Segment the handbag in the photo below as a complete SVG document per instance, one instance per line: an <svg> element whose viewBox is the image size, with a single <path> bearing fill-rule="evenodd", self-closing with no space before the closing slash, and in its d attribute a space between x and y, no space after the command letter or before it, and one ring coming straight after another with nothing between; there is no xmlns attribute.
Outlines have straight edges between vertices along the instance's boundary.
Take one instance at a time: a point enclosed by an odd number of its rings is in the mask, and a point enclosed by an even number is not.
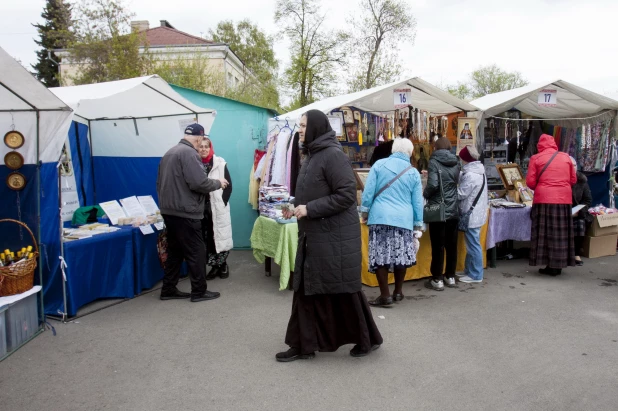
<svg viewBox="0 0 618 411"><path fill-rule="evenodd" d="M440 192L441 198L440 202L436 204L425 204L423 211L423 220L425 223L446 222L446 206L444 202L443 186L442 182L441 173L441 169L438 168L438 172Z"/></svg>
<svg viewBox="0 0 618 411"><path fill-rule="evenodd" d="M462 232L467 232L469 228L469 221L472 213L479 200L482 193L485 187L486 182L485 175L483 175L483 183L471 207L465 214L460 217L458 224L458 230Z"/></svg>

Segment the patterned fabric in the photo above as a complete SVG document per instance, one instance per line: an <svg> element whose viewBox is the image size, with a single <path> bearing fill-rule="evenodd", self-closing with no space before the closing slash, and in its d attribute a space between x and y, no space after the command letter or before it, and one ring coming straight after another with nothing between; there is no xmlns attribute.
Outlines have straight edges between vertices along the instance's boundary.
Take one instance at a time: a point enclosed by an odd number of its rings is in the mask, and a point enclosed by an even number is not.
<svg viewBox="0 0 618 411"><path fill-rule="evenodd" d="M495 247L497 243L508 240L521 241L529 241L531 237L531 224L530 215L531 207L517 208L495 208L491 207L486 242L486 249L490 249Z"/></svg>
<svg viewBox="0 0 618 411"><path fill-rule="evenodd" d="M226 261L229 255L229 251L223 251L225 252L217 253L213 253L209 254L207 264L210 266L221 266L226 263Z"/></svg>
<svg viewBox="0 0 618 411"><path fill-rule="evenodd" d="M556 269L575 265L575 251L573 221L570 204L536 204L532 206L531 215L532 222L531 235L531 244L529 260L529 266L543 265Z"/></svg>
<svg viewBox="0 0 618 411"><path fill-rule="evenodd" d="M577 218L574 218L573 221L574 236L578 237L582 237L586 235L586 224L585 220Z"/></svg>
<svg viewBox="0 0 618 411"><path fill-rule="evenodd" d="M420 244L413 234L414 231L396 227L384 225L371 225L369 233L369 272L376 274L378 267L389 266L389 272L394 272L394 268L407 268L416 265L416 256L418 252Z"/></svg>

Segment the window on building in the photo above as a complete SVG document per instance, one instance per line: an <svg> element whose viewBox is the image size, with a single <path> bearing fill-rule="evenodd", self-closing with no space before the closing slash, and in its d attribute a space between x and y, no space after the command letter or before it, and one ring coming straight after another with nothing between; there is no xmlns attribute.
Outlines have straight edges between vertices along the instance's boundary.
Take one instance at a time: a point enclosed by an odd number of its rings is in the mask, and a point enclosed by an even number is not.
<svg viewBox="0 0 618 411"><path fill-rule="evenodd" d="M229 73L228 71L227 76L227 82L228 86L232 86L234 85L233 82L233 77L232 73Z"/></svg>

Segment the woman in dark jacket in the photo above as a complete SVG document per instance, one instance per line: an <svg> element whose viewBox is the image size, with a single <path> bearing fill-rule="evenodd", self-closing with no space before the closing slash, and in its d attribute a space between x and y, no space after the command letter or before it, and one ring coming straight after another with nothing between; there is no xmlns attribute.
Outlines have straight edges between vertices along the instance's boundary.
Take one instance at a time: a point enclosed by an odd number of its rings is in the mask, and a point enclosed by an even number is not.
<svg viewBox="0 0 618 411"><path fill-rule="evenodd" d="M443 200L440 188L440 175L442 183L443 199L446 206L446 222L428 223L432 251L431 272L433 278L426 282L425 287L439 291L444 290L444 284L448 287L456 287L455 275L457 260L458 223L459 219L457 188L460 170L458 159L451 151L451 144L447 137L440 137L434 144L434 151L429 160L427 184L423 194L428 204L438 204ZM444 256L446 250L446 268L444 272Z"/></svg>
<svg viewBox="0 0 618 411"><path fill-rule="evenodd" d="M573 219L575 246L575 262L577 266L582 266L583 262L580 257L586 232L587 226L592 220L592 216L587 212L592 203L592 195L587 181L587 177L581 172L577 171L577 182L572 188L572 206L584 205L584 206ZM571 157L572 164L577 169L577 164L575 159Z"/></svg>
<svg viewBox="0 0 618 411"><path fill-rule="evenodd" d="M277 361L284 362L313 358L315 351L332 352L346 344L356 344L349 354L355 357L365 356L382 345L382 338L373 319L367 300L361 290L361 233L356 201L356 181L348 158L343 152L325 114L315 109L304 114L300 122L300 141L308 155L302 164L296 187L295 211L283 213L286 218L294 216L298 219L299 241L295 267L293 305L285 340L290 350L276 354Z"/></svg>

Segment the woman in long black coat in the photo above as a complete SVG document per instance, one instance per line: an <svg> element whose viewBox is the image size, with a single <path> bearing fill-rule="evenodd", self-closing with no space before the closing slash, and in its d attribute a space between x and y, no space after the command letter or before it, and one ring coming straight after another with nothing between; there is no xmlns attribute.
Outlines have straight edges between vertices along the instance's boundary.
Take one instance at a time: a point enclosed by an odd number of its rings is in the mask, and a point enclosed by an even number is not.
<svg viewBox="0 0 618 411"><path fill-rule="evenodd" d="M276 354L277 361L285 362L313 358L316 351L331 352L346 344L356 344L349 353L355 357L365 356L382 345L382 338L373 319L367 300L361 290L361 233L356 201L356 181L348 158L343 152L325 114L312 109L301 118L299 134L307 156L302 165L297 182L294 213L286 212L285 217L296 216L298 220L299 240L295 269L293 306L285 340L290 350Z"/></svg>

